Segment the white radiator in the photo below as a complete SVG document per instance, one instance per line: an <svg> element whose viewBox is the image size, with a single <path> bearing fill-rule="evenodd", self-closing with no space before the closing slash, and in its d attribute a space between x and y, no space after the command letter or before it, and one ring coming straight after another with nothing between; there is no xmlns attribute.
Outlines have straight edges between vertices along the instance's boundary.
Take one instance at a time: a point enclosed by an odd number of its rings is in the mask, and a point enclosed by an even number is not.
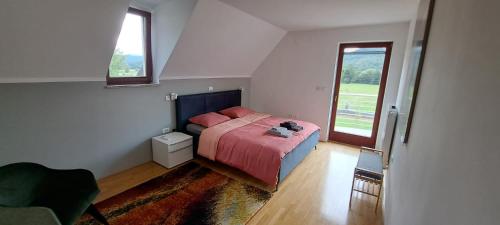
<svg viewBox="0 0 500 225"><path fill-rule="evenodd" d="M389 163L389 159L390 157L393 139L395 130L398 113L396 107L392 106L388 113L388 119L387 117L386 127L382 137L383 142L382 145L382 149L384 153L384 166L387 167Z"/></svg>

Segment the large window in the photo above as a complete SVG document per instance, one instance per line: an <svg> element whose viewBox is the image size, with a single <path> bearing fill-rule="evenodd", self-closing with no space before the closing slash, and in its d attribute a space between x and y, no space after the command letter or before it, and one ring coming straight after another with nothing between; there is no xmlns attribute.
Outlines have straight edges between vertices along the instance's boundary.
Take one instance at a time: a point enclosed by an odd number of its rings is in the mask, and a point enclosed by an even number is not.
<svg viewBox="0 0 500 225"><path fill-rule="evenodd" d="M125 18L123 22L120 34L109 67L107 79L107 83L110 85L135 84L147 84L152 82L152 68L151 45L151 13L132 8L129 8Z"/></svg>

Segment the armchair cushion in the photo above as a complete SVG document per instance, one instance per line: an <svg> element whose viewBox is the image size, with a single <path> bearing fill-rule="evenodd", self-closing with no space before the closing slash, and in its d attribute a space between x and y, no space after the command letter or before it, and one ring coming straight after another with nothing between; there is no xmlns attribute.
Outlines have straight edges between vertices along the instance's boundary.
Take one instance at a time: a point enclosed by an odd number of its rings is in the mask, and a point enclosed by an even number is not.
<svg viewBox="0 0 500 225"><path fill-rule="evenodd" d="M21 208L13 207L0 207L0 217L3 225L30 225L34 224L41 225L61 225L59 221L56 216L51 209L44 207L19 207Z"/></svg>
<svg viewBox="0 0 500 225"><path fill-rule="evenodd" d="M0 205L11 207L29 207L33 206L50 208L55 213L62 225L73 224L85 211L92 203L99 192L94 176L90 171L81 169L71 170L58 170L52 169L33 163L16 163L0 167Z"/></svg>

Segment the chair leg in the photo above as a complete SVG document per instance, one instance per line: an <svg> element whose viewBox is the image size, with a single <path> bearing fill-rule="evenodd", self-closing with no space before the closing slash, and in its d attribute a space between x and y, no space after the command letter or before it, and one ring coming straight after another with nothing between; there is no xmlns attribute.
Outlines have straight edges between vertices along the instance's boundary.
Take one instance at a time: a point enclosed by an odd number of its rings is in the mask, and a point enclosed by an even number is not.
<svg viewBox="0 0 500 225"><path fill-rule="evenodd" d="M375 213L377 213L378 206L381 194L382 187L382 183L380 183L379 186L378 194L377 196L377 200L375 208Z"/></svg>
<svg viewBox="0 0 500 225"><path fill-rule="evenodd" d="M354 187L355 179L355 175L353 175L353 179L352 184L350 196L349 206L349 210L351 208L352 198Z"/></svg>
<svg viewBox="0 0 500 225"><path fill-rule="evenodd" d="M95 206L96 205L92 204L87 208L86 212L88 213L95 219L101 223L106 225L110 225L109 224L106 219L98 210Z"/></svg>

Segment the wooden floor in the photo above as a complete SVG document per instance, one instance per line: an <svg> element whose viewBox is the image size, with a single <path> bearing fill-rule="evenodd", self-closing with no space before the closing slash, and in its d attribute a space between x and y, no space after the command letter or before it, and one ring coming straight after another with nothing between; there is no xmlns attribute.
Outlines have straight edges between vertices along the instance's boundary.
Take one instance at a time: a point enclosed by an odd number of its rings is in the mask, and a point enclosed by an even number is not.
<svg viewBox="0 0 500 225"><path fill-rule="evenodd" d="M383 211L381 205L376 215L374 209L376 198L356 193L353 197L353 206L349 209L349 198L353 172L359 153L357 148L331 143L320 143L317 150L313 151L284 181L268 203L248 222L249 225L260 224L304 224L367 225L383 225ZM103 179L98 182L101 192L96 201L98 202L117 194L169 171L155 163L151 162ZM270 187L266 187L260 182L240 172L217 163L212 163L205 160L196 159L196 161L219 172L236 179L264 188L271 189Z"/></svg>

